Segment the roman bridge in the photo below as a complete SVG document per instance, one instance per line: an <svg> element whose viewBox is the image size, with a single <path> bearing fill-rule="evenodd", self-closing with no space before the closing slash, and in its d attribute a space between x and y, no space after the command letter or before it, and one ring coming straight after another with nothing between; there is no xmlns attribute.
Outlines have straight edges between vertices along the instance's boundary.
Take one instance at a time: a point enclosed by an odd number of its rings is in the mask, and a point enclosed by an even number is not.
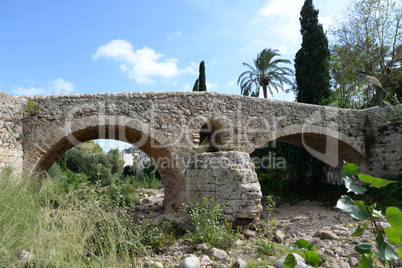
<svg viewBox="0 0 402 268"><path fill-rule="evenodd" d="M10 164L25 171L47 171L60 155L81 142L96 139L115 139L133 144L146 153L156 165L163 181L165 192L164 205L168 211L173 211L186 201L197 201L205 197L213 197L218 202L231 203L226 212L228 218L257 218L261 209L260 201L261 197L260 186L248 153L272 141L282 141L306 148L312 155L334 168L344 161L354 162L364 167L368 164L381 162L393 174L402 174L400 125L392 136L392 156L397 158L392 164L384 153L377 157L384 146L367 147L379 127L387 123L386 117L389 111L378 107L366 110L351 110L289 102L207 92L166 92L138 93L125 93L25 96L10 96L1 92L0 111L4 122L0 124L1 135L0 154L0 165Z"/></svg>

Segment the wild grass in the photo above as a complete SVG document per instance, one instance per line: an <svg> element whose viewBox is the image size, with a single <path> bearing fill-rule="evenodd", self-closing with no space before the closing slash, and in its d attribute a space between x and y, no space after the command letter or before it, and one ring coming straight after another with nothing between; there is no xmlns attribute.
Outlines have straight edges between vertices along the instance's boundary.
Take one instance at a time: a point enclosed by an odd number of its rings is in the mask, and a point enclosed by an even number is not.
<svg viewBox="0 0 402 268"><path fill-rule="evenodd" d="M112 211L107 212L98 202L89 200L85 202L73 196L67 196L66 192L53 179L45 179L42 185L38 184L40 180L39 176L27 176L17 180L12 177L11 169L5 168L0 175L0 267L18 267L31 265L37 267L125 267L135 262L135 257L146 254L145 246L138 242L137 228L130 228L126 218ZM28 251L33 257L30 264L21 262L21 254L23 250Z"/></svg>

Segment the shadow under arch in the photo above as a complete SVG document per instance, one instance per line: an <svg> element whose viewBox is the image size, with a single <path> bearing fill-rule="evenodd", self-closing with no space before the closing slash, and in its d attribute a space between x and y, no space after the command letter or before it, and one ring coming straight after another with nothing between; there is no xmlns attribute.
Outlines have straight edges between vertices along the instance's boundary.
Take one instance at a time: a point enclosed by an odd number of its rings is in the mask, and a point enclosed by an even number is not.
<svg viewBox="0 0 402 268"><path fill-rule="evenodd" d="M56 121L53 126L47 127L53 131L49 131L38 129L35 133L30 132L30 137L36 137L35 142L30 141L25 144L24 153L24 169L38 172L47 171L58 158L69 149L80 143L97 139L110 139L122 141L134 145L148 155L160 173L164 186L165 195L164 206L170 205L175 211L185 198L184 183L185 179L180 164L174 156L167 138L157 131L150 129L148 125L140 121L120 116L115 118L107 116L97 116L77 119L69 121L67 125Z"/></svg>
<svg viewBox="0 0 402 268"><path fill-rule="evenodd" d="M333 167L336 167L344 161L356 163L362 163L365 159L365 150L364 143L360 140L348 136L338 131L327 128L310 125L292 125L274 130L260 137L257 142L254 142L252 151L265 145L273 141L279 141L288 143L303 148L313 156L319 160Z"/></svg>
<svg viewBox="0 0 402 268"><path fill-rule="evenodd" d="M205 147L209 148L203 148L210 152L223 151L230 150L231 135L230 128L230 124L227 119L228 118L223 117L207 118L201 117L193 123L193 136L194 146L200 148Z"/></svg>

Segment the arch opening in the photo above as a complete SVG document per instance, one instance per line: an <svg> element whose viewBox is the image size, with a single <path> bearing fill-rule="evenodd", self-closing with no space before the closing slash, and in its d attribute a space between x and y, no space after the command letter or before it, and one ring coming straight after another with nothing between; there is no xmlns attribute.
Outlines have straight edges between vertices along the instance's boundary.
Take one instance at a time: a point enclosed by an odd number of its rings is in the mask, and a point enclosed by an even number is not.
<svg viewBox="0 0 402 268"><path fill-rule="evenodd" d="M216 120L211 120L213 121L208 121L202 125L199 131L198 136L199 143L198 146L207 152L216 152L223 149L227 144L230 138L229 130L224 126L224 124Z"/></svg>
<svg viewBox="0 0 402 268"><path fill-rule="evenodd" d="M185 200L185 178L183 172L183 164L176 157L167 140L163 135L156 133L145 125L137 124L133 127L125 125L122 126L117 124L111 125L98 125L81 123L78 129L65 134L64 126L59 126L59 129L52 130L52 134L57 132L58 136L31 134L31 137L36 137L35 146L24 148L24 154L28 157L24 161L25 170L48 171L52 164L64 153L79 143L91 140L100 139L112 139L122 141L136 146L148 156L154 164L160 175L164 188L164 198L163 205L174 210L178 208ZM79 122L86 121L84 120L76 120Z"/></svg>

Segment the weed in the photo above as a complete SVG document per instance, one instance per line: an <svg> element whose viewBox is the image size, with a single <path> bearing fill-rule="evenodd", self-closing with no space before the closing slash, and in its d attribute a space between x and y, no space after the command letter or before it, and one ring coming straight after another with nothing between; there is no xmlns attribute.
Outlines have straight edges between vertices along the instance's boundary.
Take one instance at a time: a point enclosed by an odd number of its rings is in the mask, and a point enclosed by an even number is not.
<svg viewBox="0 0 402 268"><path fill-rule="evenodd" d="M25 106L25 111L28 115L32 116L39 115L42 109L42 107L34 101L29 99L28 100Z"/></svg>
<svg viewBox="0 0 402 268"><path fill-rule="evenodd" d="M192 224L194 227L194 231L188 233L194 247L198 244L203 243L208 243L211 247L215 247L223 249L227 249L232 247L234 243L238 238L241 230L238 229L236 233L232 229L232 223L222 219L223 205L218 204L212 199L204 198L202 203L198 202L195 203L191 202L186 203L183 208L183 211L189 213L191 217Z"/></svg>

